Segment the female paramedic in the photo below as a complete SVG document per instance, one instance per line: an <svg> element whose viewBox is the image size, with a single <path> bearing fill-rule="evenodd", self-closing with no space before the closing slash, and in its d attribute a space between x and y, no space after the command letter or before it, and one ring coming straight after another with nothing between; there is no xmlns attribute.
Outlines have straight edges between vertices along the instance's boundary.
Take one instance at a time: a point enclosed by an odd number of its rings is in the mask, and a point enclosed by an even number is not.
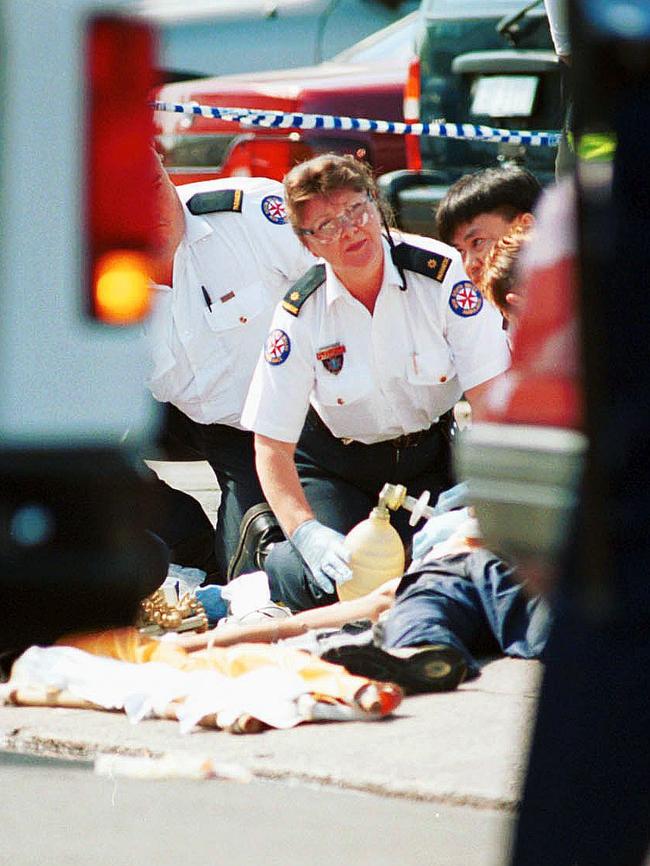
<svg viewBox="0 0 650 866"><path fill-rule="evenodd" d="M273 599L297 611L336 601L335 585L351 577L343 544L344 534L370 513L385 482L402 483L414 497L428 489L434 497L452 483L450 460L450 411L463 392L471 402L509 363L509 352L500 316L468 279L456 250L430 238L403 235L387 228L370 168L353 157L324 154L294 167L285 178L285 204L293 229L307 249L321 260L287 292L275 313L266 343L256 368L242 416L242 424L255 432L256 466L262 488L289 542L275 544L265 561ZM405 542L411 538L405 512L397 512L393 522Z"/></svg>

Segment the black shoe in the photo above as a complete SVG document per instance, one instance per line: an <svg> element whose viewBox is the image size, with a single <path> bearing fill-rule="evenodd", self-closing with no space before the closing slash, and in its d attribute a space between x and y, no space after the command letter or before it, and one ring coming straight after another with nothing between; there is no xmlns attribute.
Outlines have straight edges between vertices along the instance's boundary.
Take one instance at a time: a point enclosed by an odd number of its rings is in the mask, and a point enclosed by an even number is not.
<svg viewBox="0 0 650 866"><path fill-rule="evenodd" d="M254 568L262 570L271 544L286 540L285 537L270 506L264 502L248 509L241 520L239 541L236 550L229 563L227 574L227 581L232 580L244 571L247 563L252 563Z"/></svg>
<svg viewBox="0 0 650 866"><path fill-rule="evenodd" d="M344 666L350 673L381 681L393 682L401 686L410 693L453 691L465 678L467 671L467 663L461 652L452 646L441 644L399 648L381 649L373 644L359 645L349 644L344 646L334 647L321 655L324 660Z"/></svg>

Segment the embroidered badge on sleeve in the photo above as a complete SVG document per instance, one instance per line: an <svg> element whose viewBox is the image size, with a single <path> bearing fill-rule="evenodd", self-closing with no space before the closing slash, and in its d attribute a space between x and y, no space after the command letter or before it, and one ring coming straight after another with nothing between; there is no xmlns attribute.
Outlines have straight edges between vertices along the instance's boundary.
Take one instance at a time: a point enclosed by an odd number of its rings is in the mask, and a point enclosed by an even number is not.
<svg viewBox="0 0 650 866"><path fill-rule="evenodd" d="M287 220L285 208L283 200L279 195L268 195L262 200L261 205L262 212L267 219L271 222L278 225L282 225L286 224Z"/></svg>
<svg viewBox="0 0 650 866"><path fill-rule="evenodd" d="M272 330L266 340L264 355L266 361L273 366L284 363L290 354L291 348L290 338L283 330L279 329Z"/></svg>
<svg viewBox="0 0 650 866"><path fill-rule="evenodd" d="M462 281L455 284L452 289L450 294L449 303L450 307L455 314L462 317L468 317L476 315L481 309L483 305L483 299L479 290L469 281Z"/></svg>

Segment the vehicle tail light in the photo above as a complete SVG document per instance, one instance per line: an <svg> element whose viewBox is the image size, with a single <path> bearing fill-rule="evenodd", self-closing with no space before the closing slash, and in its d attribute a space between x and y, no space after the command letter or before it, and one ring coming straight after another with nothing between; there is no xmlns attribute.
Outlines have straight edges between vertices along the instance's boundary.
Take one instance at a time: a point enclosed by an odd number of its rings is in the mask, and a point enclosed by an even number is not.
<svg viewBox="0 0 650 866"><path fill-rule="evenodd" d="M124 17L99 15L88 22L86 67L85 194L86 251L88 263L87 282L90 286L87 309L92 318L109 325L128 325L142 320L148 312L150 301L149 277L151 256L155 251L155 214L156 204L152 161L153 113L147 102L155 84L154 61L155 44L153 31L147 24Z"/></svg>
<svg viewBox="0 0 650 866"><path fill-rule="evenodd" d="M409 63L407 79L404 92L403 111L405 122L409 123L420 122L420 98L421 94L420 75L420 62L418 57L414 57ZM414 135L406 135L406 152L407 168L413 170L422 170L422 161L419 137Z"/></svg>

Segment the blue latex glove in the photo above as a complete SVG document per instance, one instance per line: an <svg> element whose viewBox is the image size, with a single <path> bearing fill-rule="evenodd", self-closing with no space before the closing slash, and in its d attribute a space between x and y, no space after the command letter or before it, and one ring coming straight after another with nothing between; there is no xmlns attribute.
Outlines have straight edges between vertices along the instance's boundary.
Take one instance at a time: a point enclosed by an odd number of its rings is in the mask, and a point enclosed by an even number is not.
<svg viewBox="0 0 650 866"><path fill-rule="evenodd" d="M303 523L296 529L291 537L291 542L301 555L311 571L314 580L321 590L329 594L334 592L335 584L342 583L352 578L352 572L348 565L350 555L344 545L344 536L340 533L325 526L314 518Z"/></svg>
<svg viewBox="0 0 650 866"><path fill-rule="evenodd" d="M412 559L419 559L429 552L433 546L449 538L453 533L469 516L469 508L464 508L459 510L451 511L430 517L424 527L413 536L412 545Z"/></svg>
<svg viewBox="0 0 650 866"><path fill-rule="evenodd" d="M195 592L196 598L202 603L210 625L214 624L220 619L226 616L228 612L228 607L221 594L221 587L216 585L207 585L209 586L197 588Z"/></svg>
<svg viewBox="0 0 650 866"><path fill-rule="evenodd" d="M462 482L445 491L440 494L435 505L435 511L438 513L443 513L459 507L464 506L469 504L469 484L466 482Z"/></svg>

